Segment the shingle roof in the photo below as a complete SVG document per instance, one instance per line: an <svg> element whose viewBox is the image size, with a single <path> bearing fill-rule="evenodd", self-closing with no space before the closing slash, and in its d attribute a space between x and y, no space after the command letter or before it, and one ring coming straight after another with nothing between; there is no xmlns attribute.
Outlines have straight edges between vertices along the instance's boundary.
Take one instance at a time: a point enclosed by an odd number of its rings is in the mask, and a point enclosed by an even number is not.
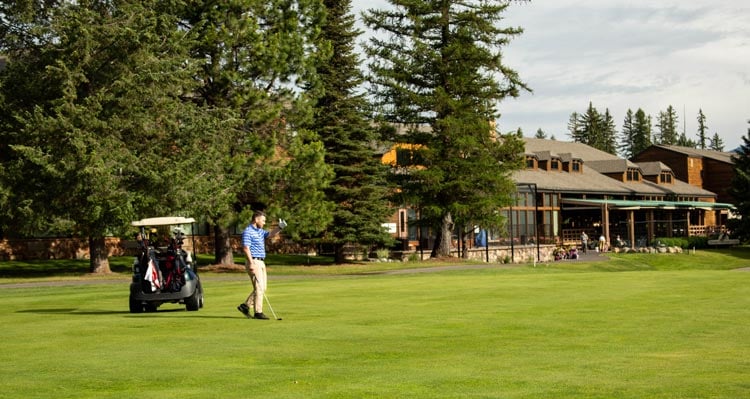
<svg viewBox="0 0 750 399"><path fill-rule="evenodd" d="M576 158L580 158L585 162L607 160L617 160L622 159L617 156L594 148L585 144L574 142L569 142L553 140L530 138L524 138L526 149L525 153L535 153L543 151L548 151L553 154L571 153Z"/></svg>
<svg viewBox="0 0 750 399"><path fill-rule="evenodd" d="M652 145L655 147L661 148L670 151L690 156L708 158L727 163L732 163L731 158L733 154L728 152L723 152L711 150L703 149L698 149L689 147L685 147L672 145Z"/></svg>
<svg viewBox="0 0 750 399"><path fill-rule="evenodd" d="M639 168L638 165L625 159L614 159L612 160L607 160L591 161L585 162L585 166L593 169L601 173L613 173L624 172L630 168Z"/></svg>
<svg viewBox="0 0 750 399"><path fill-rule="evenodd" d="M659 161L653 162L639 162L638 164L641 169L643 176L652 176L657 175L664 171L673 171L670 167L663 163Z"/></svg>
<svg viewBox="0 0 750 399"><path fill-rule="evenodd" d="M539 190L567 193L600 194L623 196L643 195L662 196L670 195L715 198L715 193L700 188L675 179L672 184L660 185L649 181L633 182L623 182L602 174L623 171L630 167L640 167L639 165L611 154L593 148L585 144L530 138L524 138L527 145L525 152L537 154L547 151L552 155L560 154L584 160L584 166L581 172L550 171L525 169L512 174L512 179L518 183L535 183ZM657 162L666 170L670 170L667 166ZM647 165L650 169L653 165Z"/></svg>

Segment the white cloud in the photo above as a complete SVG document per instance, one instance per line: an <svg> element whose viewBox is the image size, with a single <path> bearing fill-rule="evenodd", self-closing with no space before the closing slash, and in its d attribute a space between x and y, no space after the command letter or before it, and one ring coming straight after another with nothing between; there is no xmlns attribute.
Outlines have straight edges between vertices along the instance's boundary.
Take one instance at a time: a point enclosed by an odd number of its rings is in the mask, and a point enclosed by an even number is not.
<svg viewBox="0 0 750 399"><path fill-rule="evenodd" d="M620 129L626 110L641 108L653 117L671 105L679 112L680 128L684 125L688 138L695 138L697 127L696 117L700 108L706 116L710 134L719 133L729 150L737 146L748 130L750 114L750 4L745 0L659 0L535 0L525 3L512 3L505 15L504 24L525 28L524 34L514 39L505 50L505 62L518 71L535 93L523 93L519 99L507 99L500 104L500 127L508 131L521 127L527 135L533 135L539 127L559 139L567 139L567 123L571 112L584 112L590 101L600 110L609 109ZM353 11L358 14L364 9L389 7L385 0L354 0Z"/></svg>

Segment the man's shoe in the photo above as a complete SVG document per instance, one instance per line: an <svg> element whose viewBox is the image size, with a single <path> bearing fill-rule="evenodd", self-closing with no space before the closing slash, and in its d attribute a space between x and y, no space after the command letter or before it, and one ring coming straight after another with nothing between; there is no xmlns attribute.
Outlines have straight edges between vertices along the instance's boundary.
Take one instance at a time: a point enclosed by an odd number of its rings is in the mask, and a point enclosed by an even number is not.
<svg viewBox="0 0 750 399"><path fill-rule="evenodd" d="M242 303L244 304L240 304L237 308L244 316L248 318L252 318L251 314L250 313L249 308L246 304Z"/></svg>
<svg viewBox="0 0 750 399"><path fill-rule="evenodd" d="M259 313L255 313L254 318L256 319L269 320L269 317L264 314L265 313L260 312Z"/></svg>

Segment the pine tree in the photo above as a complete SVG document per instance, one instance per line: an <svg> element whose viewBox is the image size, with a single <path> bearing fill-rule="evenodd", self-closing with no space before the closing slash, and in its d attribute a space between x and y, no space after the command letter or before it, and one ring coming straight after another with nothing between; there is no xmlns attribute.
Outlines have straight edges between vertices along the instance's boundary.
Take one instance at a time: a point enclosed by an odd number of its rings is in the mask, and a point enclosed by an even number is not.
<svg viewBox="0 0 750 399"><path fill-rule="evenodd" d="M354 43L360 33L354 27L355 20L351 12L351 0L323 0L327 10L327 18L322 29L323 39L329 43L332 51L329 57L321 58L317 68L323 94L314 106L314 119L310 129L318 132L322 139L326 150L326 164L333 167L335 176L330 185L325 191L327 200L334 204L332 222L324 232L324 242L333 243L336 263L343 263L345 259L344 246L348 244L373 245L388 245L393 240L381 225L394 212L388 205L387 167L375 156L374 145L377 141L376 133L366 117L365 110L367 105L364 96L355 92L364 79L358 69L359 61L354 49Z"/></svg>
<svg viewBox="0 0 750 399"><path fill-rule="evenodd" d="M620 153L624 158L629 159L635 155L634 150L634 141L635 137L634 124L634 116L632 110L628 109L625 116L622 129L621 136L620 144L618 148Z"/></svg>
<svg viewBox="0 0 750 399"><path fill-rule="evenodd" d="M602 119L602 124L603 126L601 142L598 148L602 150L611 154L616 154L617 152L616 139L617 133L613 117L611 115L608 108L607 108L604 115Z"/></svg>
<svg viewBox="0 0 750 399"><path fill-rule="evenodd" d="M699 109L699 113L697 118L698 124L698 148L702 149L706 149L706 144L709 139L707 136L708 127L706 124L706 118L701 109Z"/></svg>
<svg viewBox="0 0 750 399"><path fill-rule="evenodd" d="M324 163L324 148L315 134L300 127L309 121L310 96L318 95L313 91L294 90L303 86L314 86L316 81L314 62L320 48L319 29L324 13L322 3L299 0L271 0L261 3L250 0L228 2L202 1L188 2L181 12L186 31L192 40L191 53L202 65L194 79L202 85L186 99L200 105L205 113L215 117L215 122L204 128L205 161L194 165L194 173L203 177L197 184L201 193L214 193L195 205L214 227L215 263L234 264L229 230L234 226L248 220L252 208L265 210L271 221L275 217L285 217L291 222L284 233L293 238L318 232L331 221L330 207L321 202L323 198L322 188L329 182L330 170Z"/></svg>
<svg viewBox="0 0 750 399"><path fill-rule="evenodd" d="M580 116L577 112L573 112L570 116L568 122L568 126L567 124L569 135L574 142L584 142L585 139L582 133L582 127L580 124Z"/></svg>
<svg viewBox="0 0 750 399"><path fill-rule="evenodd" d="M542 130L544 129L539 128L536 133L535 138L542 139L546 139L546 133Z"/></svg>
<svg viewBox="0 0 750 399"><path fill-rule="evenodd" d="M742 137L743 144L737 149L737 154L732 156L734 175L728 192L734 197L735 201L736 211L740 216L739 218L734 218L730 220L732 230L734 234L738 235L744 242L750 239L750 128L748 128L747 135Z"/></svg>
<svg viewBox="0 0 750 399"><path fill-rule="evenodd" d="M697 143L692 140L687 138L686 134L684 132L679 135L678 141L677 139L676 145L686 147L692 148L696 148L697 147Z"/></svg>
<svg viewBox="0 0 750 399"><path fill-rule="evenodd" d="M496 209L510 203L515 186L508 173L523 167L523 142L515 135L498 135L491 126L498 115L495 105L505 97L515 96L526 87L515 72L502 63L501 49L513 37L521 33L521 29L500 27L502 16L508 2L462 1L425 2L420 0L390 0L391 8L384 10L370 10L364 16L365 23L376 32L366 49L371 61L370 66L373 95L378 112L388 122L406 124L410 129L405 135L397 137L398 141L411 147L414 163L408 173L394 174L400 189L401 203L413 204L419 209L422 222L432 224L439 231L433 255L445 256L450 254L451 236L454 226L498 226L502 221ZM422 125L429 125L429 133L418 127Z"/></svg>
<svg viewBox="0 0 750 399"><path fill-rule="evenodd" d="M632 154L638 154L647 148L652 144L651 135L652 137L651 126L651 117L646 115L644 111L639 108L635 114L635 119L633 127L633 143Z"/></svg>
<svg viewBox="0 0 750 399"><path fill-rule="evenodd" d="M716 151L724 151L724 143L722 138L717 134L719 133L715 133L713 137L711 138L709 146L709 149Z"/></svg>
<svg viewBox="0 0 750 399"><path fill-rule="evenodd" d="M666 111L660 112L657 118L657 125L659 129L659 135L658 140L659 144L668 145L673 145L677 143L678 138L677 129L678 117L672 105L669 105Z"/></svg>
<svg viewBox="0 0 750 399"><path fill-rule="evenodd" d="M601 114L590 101L587 112L580 116L577 124L579 129L577 141L607 152L616 153L615 142L616 131L613 120L607 108L605 114Z"/></svg>

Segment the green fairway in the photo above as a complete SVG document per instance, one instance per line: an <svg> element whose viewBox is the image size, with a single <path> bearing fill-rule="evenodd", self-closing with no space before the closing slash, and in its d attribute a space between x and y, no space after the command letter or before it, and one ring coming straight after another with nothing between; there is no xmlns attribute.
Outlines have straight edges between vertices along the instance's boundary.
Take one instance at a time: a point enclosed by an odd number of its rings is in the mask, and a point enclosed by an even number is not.
<svg viewBox="0 0 750 399"><path fill-rule="evenodd" d="M183 306L165 304L156 313L128 314L128 281L25 288L0 288L3 351L0 355L0 392L4 398L251 398L432 398L737 398L750 396L750 343L746 332L750 315L750 272L707 270L604 272L525 267L510 269L496 268L369 276L298 276L272 277L268 296L281 321L247 320L235 308L247 295L250 285L243 274L204 275L206 306L198 312L186 312Z"/></svg>

